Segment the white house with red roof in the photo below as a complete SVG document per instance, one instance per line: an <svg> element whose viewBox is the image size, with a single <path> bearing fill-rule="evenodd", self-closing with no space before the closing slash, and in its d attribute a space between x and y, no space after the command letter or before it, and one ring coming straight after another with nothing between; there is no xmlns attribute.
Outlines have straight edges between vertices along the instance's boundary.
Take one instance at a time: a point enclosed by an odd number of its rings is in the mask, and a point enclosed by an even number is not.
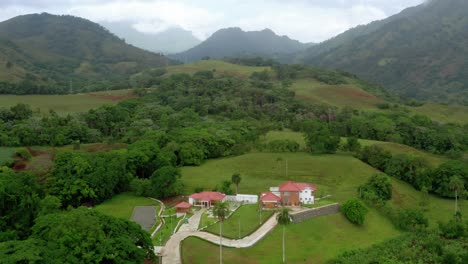
<svg viewBox="0 0 468 264"><path fill-rule="evenodd" d="M210 207L220 201L224 201L226 197L226 195L222 193L218 192L201 192L199 193L195 193L189 196L189 204L194 205L192 206Z"/></svg>
<svg viewBox="0 0 468 264"><path fill-rule="evenodd" d="M315 200L315 191L317 190L316 186L308 183L296 182L288 181L276 187L270 187L271 194L272 194L280 198L281 204L287 206L297 206L301 204L314 204Z"/></svg>

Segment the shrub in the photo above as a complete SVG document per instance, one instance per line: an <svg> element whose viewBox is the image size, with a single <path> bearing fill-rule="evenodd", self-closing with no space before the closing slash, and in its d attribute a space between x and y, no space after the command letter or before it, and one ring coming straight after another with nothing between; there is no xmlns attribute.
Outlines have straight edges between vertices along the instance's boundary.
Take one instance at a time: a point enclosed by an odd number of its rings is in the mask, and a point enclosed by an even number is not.
<svg viewBox="0 0 468 264"><path fill-rule="evenodd" d="M428 225L428 220L420 210L416 209L404 209L399 212L395 220L395 224L401 229L405 231L413 231L425 229Z"/></svg>
<svg viewBox="0 0 468 264"><path fill-rule="evenodd" d="M392 186L391 181L389 177L383 174L374 174L364 185L359 187L360 189L360 194L361 198L374 202L384 202L391 199L392 195Z"/></svg>
<svg viewBox="0 0 468 264"><path fill-rule="evenodd" d="M31 153L25 148L18 148L15 150L15 154L16 156L25 160L30 160L32 157Z"/></svg>
<svg viewBox="0 0 468 264"><path fill-rule="evenodd" d="M355 224L361 225L364 223L365 217L368 212L367 208L360 200L356 199L351 199L346 202L341 208L342 213L346 216L349 221Z"/></svg>
<svg viewBox="0 0 468 264"><path fill-rule="evenodd" d="M357 152L361 149L361 145L358 140L358 139L354 137L351 137L347 138L347 143L346 141L345 149L352 152Z"/></svg>
<svg viewBox="0 0 468 264"><path fill-rule="evenodd" d="M136 178L132 180L130 184L130 190L134 193L139 196L153 196L151 184L151 180L147 179L140 179Z"/></svg>
<svg viewBox="0 0 468 264"><path fill-rule="evenodd" d="M275 140L268 143L267 148L269 151L276 152L297 152L299 149L300 145L296 142L292 140L284 139L286 140Z"/></svg>

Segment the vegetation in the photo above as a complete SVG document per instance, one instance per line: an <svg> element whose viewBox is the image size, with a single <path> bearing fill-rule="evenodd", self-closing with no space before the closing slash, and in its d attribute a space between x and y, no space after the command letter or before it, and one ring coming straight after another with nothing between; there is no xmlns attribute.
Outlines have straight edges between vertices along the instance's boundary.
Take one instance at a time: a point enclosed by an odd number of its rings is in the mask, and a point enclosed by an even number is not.
<svg viewBox="0 0 468 264"><path fill-rule="evenodd" d="M350 222L355 223L353 224L363 225L364 221L365 221L365 217L368 212L368 210L366 207L360 200L356 199L351 199L342 205L341 210Z"/></svg>
<svg viewBox="0 0 468 264"><path fill-rule="evenodd" d="M122 193L112 197L111 199L107 200L100 204L95 207L95 211L96 210L103 214L114 217L123 219L130 220L133 211L135 206L156 206L156 212L159 212L159 208L161 205L157 202L151 199L145 197L137 196L131 193Z"/></svg>
<svg viewBox="0 0 468 264"><path fill-rule="evenodd" d="M285 227L291 223L291 219L289 215L289 210L286 208L282 208L280 212L278 213L277 218L278 224L282 226L283 233L282 238L282 249L283 255L282 262L285 263L286 263L286 258L285 235Z"/></svg>

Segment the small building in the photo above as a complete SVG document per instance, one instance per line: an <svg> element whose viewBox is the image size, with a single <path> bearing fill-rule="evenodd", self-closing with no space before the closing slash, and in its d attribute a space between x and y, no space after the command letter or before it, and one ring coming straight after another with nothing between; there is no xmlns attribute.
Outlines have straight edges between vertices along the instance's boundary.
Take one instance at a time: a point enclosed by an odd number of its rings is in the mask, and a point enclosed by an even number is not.
<svg viewBox="0 0 468 264"><path fill-rule="evenodd" d="M314 185L306 183L300 183L289 181L280 185L279 188L281 203L286 206L298 206L301 204L314 204L314 192L318 189Z"/></svg>
<svg viewBox="0 0 468 264"><path fill-rule="evenodd" d="M191 209L192 205L186 202L182 202L180 203L175 206L176 210L177 215L178 214L182 214L191 212Z"/></svg>
<svg viewBox="0 0 468 264"><path fill-rule="evenodd" d="M280 197L271 192L266 192L261 194L260 200L262 204L262 207L267 208L273 208L278 206L279 204L280 206L281 199Z"/></svg>
<svg viewBox="0 0 468 264"><path fill-rule="evenodd" d="M202 192L200 193L195 193L189 196L189 204L194 205L192 206L210 207L220 201L222 201L225 199L226 195L222 193L218 192Z"/></svg>
<svg viewBox="0 0 468 264"><path fill-rule="evenodd" d="M250 204L254 204L258 202L258 195L244 194L239 194L235 195L226 195L224 201L228 201L236 203Z"/></svg>

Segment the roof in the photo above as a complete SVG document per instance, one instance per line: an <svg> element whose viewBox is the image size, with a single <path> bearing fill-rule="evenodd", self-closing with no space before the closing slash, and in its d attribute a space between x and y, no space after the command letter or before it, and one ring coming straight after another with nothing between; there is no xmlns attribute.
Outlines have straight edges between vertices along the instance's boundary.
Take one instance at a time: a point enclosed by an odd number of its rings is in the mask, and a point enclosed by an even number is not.
<svg viewBox="0 0 468 264"><path fill-rule="evenodd" d="M282 192L299 192L307 188L311 188L314 192L317 189L315 185L310 184L306 183L298 183L290 181L284 183L279 186L279 191Z"/></svg>
<svg viewBox="0 0 468 264"><path fill-rule="evenodd" d="M281 198L271 192L265 192L267 193L262 193L261 196L260 200L264 202L270 202L275 201L273 202L278 202L282 199Z"/></svg>
<svg viewBox="0 0 468 264"><path fill-rule="evenodd" d="M226 195L222 193L218 192L202 192L200 193L195 193L189 196L189 197L197 200L210 201L216 200L217 201L222 200L224 199Z"/></svg>
<svg viewBox="0 0 468 264"><path fill-rule="evenodd" d="M180 203L179 203L174 207L179 208L187 209L191 207L192 205L186 202L182 202Z"/></svg>

